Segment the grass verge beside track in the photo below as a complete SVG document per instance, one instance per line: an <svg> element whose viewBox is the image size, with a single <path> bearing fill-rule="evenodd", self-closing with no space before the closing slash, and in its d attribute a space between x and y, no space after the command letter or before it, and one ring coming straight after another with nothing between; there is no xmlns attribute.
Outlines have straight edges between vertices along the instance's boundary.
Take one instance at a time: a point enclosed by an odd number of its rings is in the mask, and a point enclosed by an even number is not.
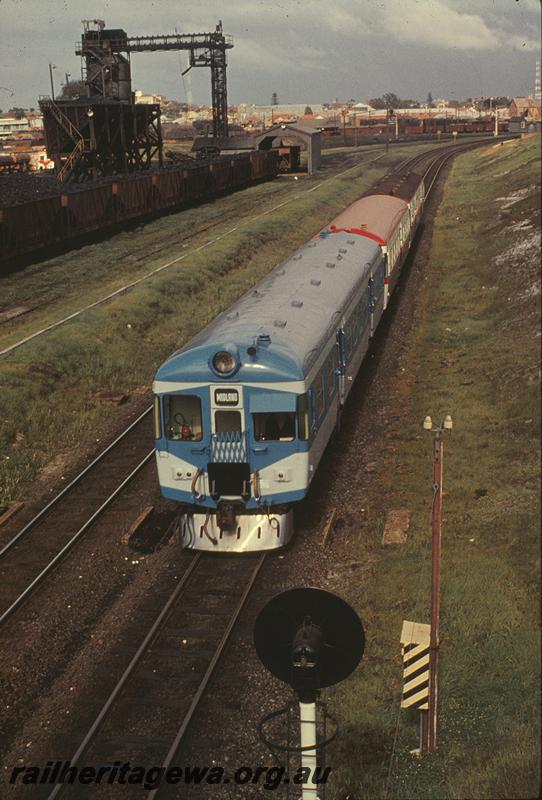
<svg viewBox="0 0 542 800"><path fill-rule="evenodd" d="M419 302L419 321L406 341L397 382L389 388L392 394L378 479L361 499L369 518L348 556L371 565L361 580L345 580L342 588L366 622L368 638L366 658L356 676L332 693L331 704L343 724L341 734L327 757L334 770L336 798L428 798L530 798L538 795L540 776L540 742L539 539L540 419L539 370L540 348L540 136L462 155L454 164L435 225L428 271ZM408 753L418 745L418 712L401 711L392 770L388 776L402 685L399 635L403 618L428 624L431 580L430 529L432 469L432 436L421 429L427 413L437 422L450 412L455 429L445 436L441 624L441 673L438 753L418 759ZM412 513L407 545L382 546L380 542L387 511L407 507Z"/></svg>
<svg viewBox="0 0 542 800"><path fill-rule="evenodd" d="M427 145L393 149L387 154L380 148L345 149L323 156L323 169L313 176L306 176L298 181L289 176L279 177L183 211L165 215L130 227L96 243L83 245L68 252L0 277L0 350L57 320L64 317L139 278L168 261L188 255L217 236L223 236L235 225L245 223L258 214L270 212L281 203L290 202L360 161L359 169L355 168L348 173L349 180L363 178L368 170L377 169L379 174L386 168L420 152L427 152L436 147ZM2 320L2 313L23 307L29 310L8 320ZM372 167L370 163L377 156L381 158Z"/></svg>
<svg viewBox="0 0 542 800"><path fill-rule="evenodd" d="M242 209L234 223L240 229L104 305L51 332L22 346L0 363L0 505L23 496L43 467L55 460L47 478L54 481L82 447L92 444L116 411L95 397L99 389L131 394L149 386L157 366L168 356L343 209L393 164L428 148L420 146L391 152L373 164L362 164L335 178L328 171L301 182L280 187L277 181L255 187L175 215L167 216L105 242L83 248L1 281L14 305L29 301L31 294L53 299L38 320L44 325L85 304L145 272L181 254L183 237L190 231L190 222L216 224L217 218ZM5 346L40 327L33 321L4 326L11 331L1 340ZM289 198L293 201L258 219L249 219ZM205 232L189 242L193 249L210 238ZM332 172L341 172L350 165L336 162ZM222 235L221 227L213 229L212 238ZM232 229L231 216L222 228ZM324 177L332 179L315 189ZM368 160L379 154L370 150ZM62 291L71 281L72 289Z"/></svg>

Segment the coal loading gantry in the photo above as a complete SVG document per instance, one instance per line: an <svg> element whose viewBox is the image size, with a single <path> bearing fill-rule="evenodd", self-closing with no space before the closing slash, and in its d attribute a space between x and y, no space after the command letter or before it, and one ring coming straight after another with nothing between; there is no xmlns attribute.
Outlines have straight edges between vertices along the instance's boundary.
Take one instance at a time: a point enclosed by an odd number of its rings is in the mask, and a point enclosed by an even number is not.
<svg viewBox="0 0 542 800"><path fill-rule="evenodd" d="M115 174L131 173L149 168L154 158L162 167L162 141L160 123L160 105L135 103L131 83L130 53L181 50L189 50L189 67L207 67L211 69L213 124L214 137L228 136L226 66L226 50L233 47L232 38L223 34L221 21L212 33L158 35L129 37L123 29L106 29L103 20L85 20L81 43L76 43L76 54L81 56L83 64L82 75L86 88L86 95L68 99L40 98L49 157L54 160L57 177L62 180L83 181Z"/></svg>

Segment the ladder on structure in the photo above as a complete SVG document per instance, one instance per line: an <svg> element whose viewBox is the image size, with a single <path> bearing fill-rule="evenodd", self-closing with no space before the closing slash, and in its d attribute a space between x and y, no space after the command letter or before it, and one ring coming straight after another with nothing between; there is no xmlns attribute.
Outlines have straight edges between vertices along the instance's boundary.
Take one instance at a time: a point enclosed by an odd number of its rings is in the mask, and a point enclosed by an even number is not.
<svg viewBox="0 0 542 800"><path fill-rule="evenodd" d="M72 173L77 163L85 151L85 144L84 137L67 116L53 100L49 99L43 99L40 103L42 110L48 110L53 116L69 137L74 143L74 148L65 159L61 165L57 173L57 178L61 181L66 181Z"/></svg>

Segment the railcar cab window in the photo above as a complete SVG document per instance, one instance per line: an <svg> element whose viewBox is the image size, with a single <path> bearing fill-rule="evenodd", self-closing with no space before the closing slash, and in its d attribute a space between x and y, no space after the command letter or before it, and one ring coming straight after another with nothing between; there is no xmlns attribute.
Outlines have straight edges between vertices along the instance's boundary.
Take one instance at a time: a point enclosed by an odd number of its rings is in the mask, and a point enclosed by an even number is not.
<svg viewBox="0 0 542 800"><path fill-rule="evenodd" d="M199 396L189 395L165 395L164 400L164 414L166 435L169 440L202 441L202 425L201 402Z"/></svg>
<svg viewBox="0 0 542 800"><path fill-rule="evenodd" d="M271 412L269 413L253 413L254 435L256 441L280 441L285 442L294 440L295 434L295 412Z"/></svg>
<svg viewBox="0 0 542 800"><path fill-rule="evenodd" d="M241 433L242 429L241 413L239 411L229 410L219 410L215 412L215 431L217 434L232 433Z"/></svg>

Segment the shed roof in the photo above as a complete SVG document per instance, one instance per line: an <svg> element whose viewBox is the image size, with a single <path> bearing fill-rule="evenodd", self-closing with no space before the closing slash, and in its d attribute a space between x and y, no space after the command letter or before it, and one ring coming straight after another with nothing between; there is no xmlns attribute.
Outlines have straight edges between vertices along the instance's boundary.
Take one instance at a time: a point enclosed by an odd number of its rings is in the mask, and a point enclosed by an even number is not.
<svg viewBox="0 0 542 800"><path fill-rule="evenodd" d="M306 137L321 136L321 131L313 125L309 125L303 122L297 122L295 123L285 123L278 125L276 125L262 132L259 136L255 137L256 141L258 142L271 136L276 137L281 137L291 133Z"/></svg>

